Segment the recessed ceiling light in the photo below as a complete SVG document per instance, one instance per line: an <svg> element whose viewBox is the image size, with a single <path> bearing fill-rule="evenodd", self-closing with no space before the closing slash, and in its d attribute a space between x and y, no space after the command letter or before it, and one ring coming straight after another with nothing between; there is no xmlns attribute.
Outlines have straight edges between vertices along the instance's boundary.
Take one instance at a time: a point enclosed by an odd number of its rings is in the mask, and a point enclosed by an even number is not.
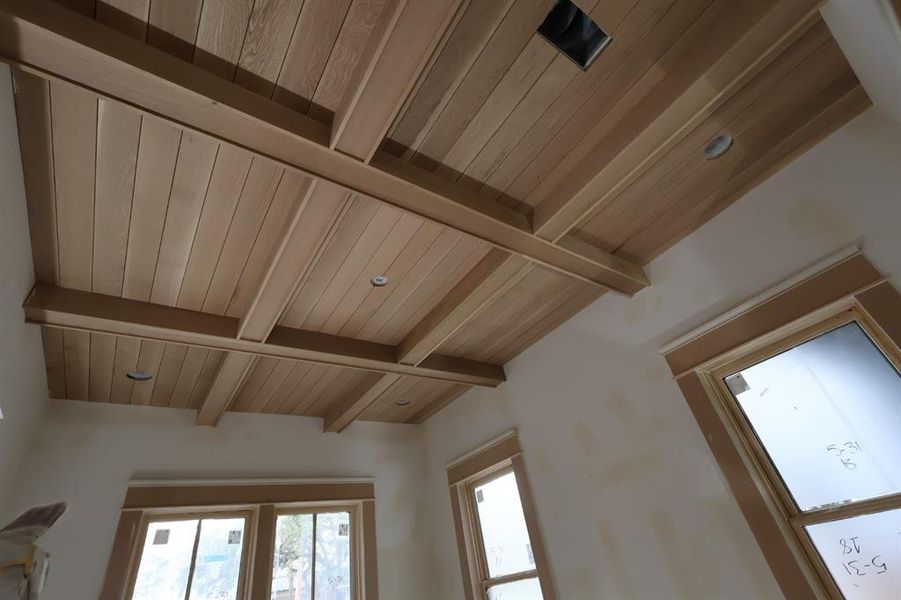
<svg viewBox="0 0 901 600"><path fill-rule="evenodd" d="M375 287L382 287L386 285L389 281L388 277L382 275L378 275L371 278L371 284Z"/></svg>
<svg viewBox="0 0 901 600"><path fill-rule="evenodd" d="M400 399L402 400L398 400L394 403L398 406L405 406L410 405L411 401L407 399Z"/></svg>
<svg viewBox="0 0 901 600"><path fill-rule="evenodd" d="M720 157L727 152L733 143L733 139L731 135L727 134L721 134L713 138L704 149L704 155L707 160L713 160Z"/></svg>
<svg viewBox="0 0 901 600"><path fill-rule="evenodd" d="M144 371L139 371L130 371L126 373L126 377L133 380L138 381L146 381L151 379L152 375Z"/></svg>

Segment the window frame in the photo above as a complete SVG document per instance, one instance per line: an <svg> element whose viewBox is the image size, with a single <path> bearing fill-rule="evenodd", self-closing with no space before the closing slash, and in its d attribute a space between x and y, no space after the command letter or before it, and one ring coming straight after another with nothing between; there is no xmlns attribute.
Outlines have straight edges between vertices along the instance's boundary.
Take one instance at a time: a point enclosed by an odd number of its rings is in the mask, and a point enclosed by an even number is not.
<svg viewBox="0 0 901 600"><path fill-rule="evenodd" d="M349 512L351 525L351 568L353 600L378 600L377 547L375 532L375 509L374 486L371 479L359 480L281 480L259 481L136 481L131 483L125 495L100 597L104 600L125 600L131 598L148 526L152 521L203 518L239 514L247 517L238 596L239 600L269 598L275 549L275 530L277 515L307 512Z"/></svg>
<svg viewBox="0 0 901 600"><path fill-rule="evenodd" d="M540 531L516 431L504 434L451 463L447 468L449 487L464 590L465 600L487 600L487 592L490 587L523 580L538 579L544 600L553 600L557 598ZM535 569L499 576L491 577L489 573L476 501L475 488L510 473L514 475L535 564Z"/></svg>
<svg viewBox="0 0 901 600"><path fill-rule="evenodd" d="M302 514L316 514L345 512L349 513L350 561L350 570L352 578L351 586L353 590L353 598L364 598L362 586L364 575L360 558L362 538L360 531L362 527L363 516L360 505L349 504L339 505L326 504L328 505L284 505L274 510L273 533L272 537L273 547L273 561L274 557L275 529L278 517ZM315 538L316 530L314 521L313 537L314 549L313 558L314 562L313 573L315 573ZM271 598L271 588L266 596ZM315 575L313 587L315 591ZM271 572L269 585L271 586Z"/></svg>
<svg viewBox="0 0 901 600"><path fill-rule="evenodd" d="M238 582L238 591L237 600L244 600L247 596L246 584L252 550L251 540L255 539L256 511L251 508L244 510L236 510L230 507L219 510L214 509L199 511L147 511L142 515L140 528L137 534L132 563L128 575L128 580L125 597L132 598L143 556L143 549L150 524L155 522L166 521L199 520L198 528L195 534L195 543L192 553L186 592L186 596L188 595L196 565L197 544L201 530L201 523L204 519L227 518L241 517L245 519L240 568Z"/></svg>
<svg viewBox="0 0 901 600"><path fill-rule="evenodd" d="M857 323L880 352L901 374L901 296L859 252L852 252L824 266L818 266L718 319L712 324L663 350L683 393L786 598L826 597L839 599L844 597L804 527L810 525L901 508L901 493L805 511L799 508L739 403L724 381L726 377L851 322Z"/></svg>

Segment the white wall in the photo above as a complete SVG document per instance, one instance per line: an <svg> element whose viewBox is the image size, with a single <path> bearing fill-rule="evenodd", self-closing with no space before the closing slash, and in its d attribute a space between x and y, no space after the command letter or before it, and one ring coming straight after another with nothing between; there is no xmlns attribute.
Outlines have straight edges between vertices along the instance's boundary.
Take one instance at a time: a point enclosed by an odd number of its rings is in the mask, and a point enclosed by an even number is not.
<svg viewBox="0 0 901 600"><path fill-rule="evenodd" d="M4 418L0 422L0 524L12 517L9 501L18 484L19 470L28 440L43 408L47 394L39 329L25 324L21 306L34 282L22 171L10 73L8 67L0 64L0 282L0 406Z"/></svg>
<svg viewBox="0 0 901 600"><path fill-rule="evenodd" d="M46 595L46 600L88 600L98 597L127 483L130 478L256 478L375 477L376 486L376 520L381 598L392 600L420 600L429 597L429 576L424 550L428 525L421 482L424 476L422 428L362 422L341 435L323 433L321 419L229 413L216 428L193 426L193 411L51 400L44 422L31 447L28 465L30 477L20 497L20 504L67 500L70 512L39 542L53 557L52 573Z"/></svg>
<svg viewBox="0 0 901 600"><path fill-rule="evenodd" d="M801 157L648 266L652 286L631 299L610 294L593 304L508 365L508 382L496 390L473 390L428 421L431 501L437 510L432 545L438 572L442 598L459 598L462 594L444 467L450 460L510 427L518 427L539 516L560 597L569 600L608 598L773 598L782 596L682 397L658 351L661 345L851 243L862 242L867 255L898 285L901 274L901 127L872 108Z"/></svg>

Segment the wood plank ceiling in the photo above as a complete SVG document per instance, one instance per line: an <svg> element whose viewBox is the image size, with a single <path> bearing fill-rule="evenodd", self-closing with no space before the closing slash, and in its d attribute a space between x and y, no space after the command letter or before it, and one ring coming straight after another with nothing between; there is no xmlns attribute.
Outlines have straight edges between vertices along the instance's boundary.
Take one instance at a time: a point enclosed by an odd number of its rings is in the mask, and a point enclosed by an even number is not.
<svg viewBox="0 0 901 600"><path fill-rule="evenodd" d="M585 72L535 33L555 0L470 0L450 3L457 7L387 129L373 165L401 160L491 204L514 209L529 218L534 233L547 240L645 264L721 211L755 185L868 106L869 101L810 0L581 0L577 2L614 40ZM502 365L605 292L604 288L508 253L470 235L331 184L320 183L296 225L304 240L294 258L307 266L286 284L288 301L266 309L259 297L285 230L314 180L259 154L147 115L95 93L15 68L16 101L37 280L57 286L242 319L244 338L264 341L274 325L397 347L401 361L414 364L433 353ZM393 0L67 0L61 4L324 124L331 123L385 24L400 9ZM44 326L42 330L50 395L55 398L201 409L227 354L212 347ZM462 383L407 375L375 377L367 370L260 356L242 366L223 410L320 416L354 404L352 419L419 423L469 388ZM735 137L732 149L719 160L705 161L702 150L712 137L725 131ZM148 382L134 382L123 375L137 369L154 374ZM381 273L390 279L386 287L372 287L370 278Z"/></svg>

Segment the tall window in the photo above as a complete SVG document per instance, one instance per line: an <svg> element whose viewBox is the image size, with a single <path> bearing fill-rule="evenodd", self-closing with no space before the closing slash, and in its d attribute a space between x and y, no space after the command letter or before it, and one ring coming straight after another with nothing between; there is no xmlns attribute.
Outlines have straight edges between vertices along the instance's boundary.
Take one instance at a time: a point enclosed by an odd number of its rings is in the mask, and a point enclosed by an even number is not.
<svg viewBox="0 0 901 600"><path fill-rule="evenodd" d="M532 505L516 434L512 431L450 465L448 473L466 597L470 600L538 600L555 598L550 573L542 546L540 534Z"/></svg>
<svg viewBox="0 0 901 600"><path fill-rule="evenodd" d="M320 511L290 511L277 515L275 541L275 550L270 600L348 600L352 599L351 540L351 512L324 509Z"/></svg>
<svg viewBox="0 0 901 600"><path fill-rule="evenodd" d="M762 350L768 356L761 361L759 352L723 366L715 372L732 410L788 514L790 522L820 569L825 570L845 599L887 599L901 589L901 375L886 353L866 331L874 326L860 312L852 310L827 319Z"/></svg>
<svg viewBox="0 0 901 600"><path fill-rule="evenodd" d="M826 597L865 600L897 597L901 586L901 338L901 296L859 252L782 285L762 299L746 304L664 353L674 374L786 597Z"/></svg>
<svg viewBox="0 0 901 600"><path fill-rule="evenodd" d="M225 600L238 598L246 570L248 514L231 515L211 513L204 516L173 516L153 517L148 520L131 598L135 600L183 599L194 600L220 599Z"/></svg>
<svg viewBox="0 0 901 600"><path fill-rule="evenodd" d="M101 598L121 600L237 600L267 598L274 600L378 600L373 488L372 482L303 483L224 485L139 485L128 488Z"/></svg>

